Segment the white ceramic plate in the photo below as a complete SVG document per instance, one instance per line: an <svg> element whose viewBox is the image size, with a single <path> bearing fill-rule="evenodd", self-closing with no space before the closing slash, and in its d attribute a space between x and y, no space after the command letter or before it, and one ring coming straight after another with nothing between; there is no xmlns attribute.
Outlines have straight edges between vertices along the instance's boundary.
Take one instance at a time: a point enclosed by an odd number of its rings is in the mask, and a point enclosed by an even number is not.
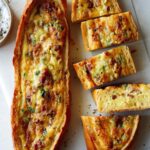
<svg viewBox="0 0 150 150"><path fill-rule="evenodd" d="M70 20L71 6L71 0L69 0L68 5L68 18L70 26L72 40L70 41L71 45L70 51L71 55L70 58L71 84L72 102L71 107L72 115L68 130L64 137L63 141L61 145L61 150L86 150L82 129L82 126L80 116L83 115L99 115L99 113L95 112L96 107L91 96L91 91L87 91L83 90L79 80L77 78L72 66L72 63L88 58L99 53L103 52L105 50L98 50L94 52L86 52L83 46L80 28L80 24L72 24ZM10 108L12 100L13 92L14 81L12 61L14 47L17 28L19 21L21 15L25 4L25 0L17 1L19 0L12 0L10 4L13 14L14 23L12 27L12 31L10 35L6 45L0 48L0 136L1 134L0 143L0 149L7 150L13 150L11 135L10 120ZM121 6L124 11L131 10L140 30L141 38L138 42L128 44L131 49L136 49L136 52L132 53L133 58L137 69L137 74L124 78L118 80L110 84L134 82L136 83L145 82L150 82L150 56L149 58L150 50L150 28L149 30L150 22L149 17L150 11L149 7L150 5L150 1L148 0L143 1L139 0L134 1L130 0L119 0ZM138 112L141 116L141 119L138 131L136 135L131 150L150 150L150 142L149 144L150 136L150 110ZM136 114L137 112L133 112L129 114Z"/></svg>
<svg viewBox="0 0 150 150"><path fill-rule="evenodd" d="M8 29L7 27L6 32L4 35L3 38L0 39L0 45L3 44L3 43L7 37L11 28L12 20L11 11L9 7L8 2L7 0L0 0L1 4L2 3L4 7L2 10L2 16L5 16L5 20L7 24ZM7 17L7 22L6 20ZM5 26L6 28L6 23Z"/></svg>

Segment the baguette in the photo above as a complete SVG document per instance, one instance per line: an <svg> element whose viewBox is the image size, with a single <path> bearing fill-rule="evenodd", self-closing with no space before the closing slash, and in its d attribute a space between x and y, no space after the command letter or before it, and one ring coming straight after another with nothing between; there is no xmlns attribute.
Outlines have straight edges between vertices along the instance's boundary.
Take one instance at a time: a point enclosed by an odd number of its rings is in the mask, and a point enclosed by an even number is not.
<svg viewBox="0 0 150 150"><path fill-rule="evenodd" d="M117 14L106 17L103 17L91 20L86 21L81 23L82 37L83 37L84 45L86 50L91 50L100 49L108 47L115 45L118 45L127 42L135 41L139 39L139 34L136 25L130 12L126 12L118 14Z"/></svg>
<svg viewBox="0 0 150 150"><path fill-rule="evenodd" d="M114 48L103 53L92 57L86 60L80 62L73 65L80 80L81 81L84 88L85 89L89 89L97 86L101 86L106 83L109 82L110 82L119 78L122 77L136 73L136 69L133 61L131 56L129 48L126 46L119 46L121 47Z"/></svg>
<svg viewBox="0 0 150 150"><path fill-rule="evenodd" d="M137 129L139 121L139 116L138 115L134 116L108 116L110 117L102 116L95 117L85 116L81 116L83 125L85 141L86 141L87 150L125 150L129 147L131 142L133 139Z"/></svg>
<svg viewBox="0 0 150 150"><path fill-rule="evenodd" d="M13 61L15 72L15 83L14 96L12 104L12 112L11 116L12 132L14 146L15 150L34 150L41 149L54 150L58 145L66 127L70 115L69 106L70 102L69 89L69 84L70 76L68 68L68 55L69 47L68 43L69 38L68 33L68 27L66 19L66 13L67 5L65 0L29 0L26 6L19 25L14 53Z"/></svg>
<svg viewBox="0 0 150 150"><path fill-rule="evenodd" d="M117 13L120 13L121 11L120 7L117 0L98 0L100 1L92 0L83 0L77 1L79 0L73 0L72 3L72 12L71 16L72 22L77 22L90 19L102 16L109 15Z"/></svg>
<svg viewBox="0 0 150 150"><path fill-rule="evenodd" d="M93 91L93 97L95 101L99 112L108 112L106 113L115 112L129 111L136 110L142 110L150 108L150 84L122 84L124 85L116 86L111 86L107 87L104 89L97 89Z"/></svg>

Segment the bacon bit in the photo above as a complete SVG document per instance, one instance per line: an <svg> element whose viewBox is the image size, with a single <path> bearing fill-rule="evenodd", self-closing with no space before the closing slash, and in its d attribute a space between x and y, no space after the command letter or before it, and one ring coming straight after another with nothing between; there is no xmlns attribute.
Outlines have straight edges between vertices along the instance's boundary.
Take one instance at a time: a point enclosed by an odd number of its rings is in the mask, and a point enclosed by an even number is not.
<svg viewBox="0 0 150 150"><path fill-rule="evenodd" d="M116 29L121 29L122 25L120 21L119 21L116 26L118 28Z"/></svg>
<svg viewBox="0 0 150 150"><path fill-rule="evenodd" d="M123 67L119 64L118 63L116 69L115 73L118 74L118 77L121 76L122 68Z"/></svg>
<svg viewBox="0 0 150 150"><path fill-rule="evenodd" d="M86 65L86 66L89 72L90 71L91 71L93 67L92 68L92 64L87 62Z"/></svg>
<svg viewBox="0 0 150 150"><path fill-rule="evenodd" d="M102 81L104 81L105 82L109 80L109 78L107 74L104 74L102 78L101 77Z"/></svg>
<svg viewBox="0 0 150 150"><path fill-rule="evenodd" d="M122 127L123 123L123 121L121 117L116 116L115 118L116 126L117 127Z"/></svg>
<svg viewBox="0 0 150 150"><path fill-rule="evenodd" d="M91 134L90 136L92 141L95 141L96 140L94 135Z"/></svg>
<svg viewBox="0 0 150 150"><path fill-rule="evenodd" d="M26 96L26 101L30 102L31 100L31 93L29 91Z"/></svg>
<svg viewBox="0 0 150 150"><path fill-rule="evenodd" d="M92 35L94 41L99 41L99 35L95 33L95 34Z"/></svg>
<svg viewBox="0 0 150 150"><path fill-rule="evenodd" d="M41 47L42 49L41 44L39 44L35 45L35 47L33 49L33 57L36 57L40 55L41 49Z"/></svg>
<svg viewBox="0 0 150 150"><path fill-rule="evenodd" d="M110 9L110 6L107 6L107 10L109 13Z"/></svg>
<svg viewBox="0 0 150 150"><path fill-rule="evenodd" d="M31 141L31 136L29 131L27 129L26 136L26 146L28 147L30 145Z"/></svg>
<svg viewBox="0 0 150 150"><path fill-rule="evenodd" d="M111 55L110 52L106 51L108 52L105 52L105 54L106 56L110 56Z"/></svg>
<svg viewBox="0 0 150 150"><path fill-rule="evenodd" d="M113 100L117 98L117 96L116 95L112 95L112 98Z"/></svg>
<svg viewBox="0 0 150 150"><path fill-rule="evenodd" d="M131 49L131 53L134 53L138 50L135 49Z"/></svg>
<svg viewBox="0 0 150 150"><path fill-rule="evenodd" d="M38 119L38 120L35 121L35 124L44 124L44 121Z"/></svg>
<svg viewBox="0 0 150 150"><path fill-rule="evenodd" d="M56 51L60 51L62 48L62 46L60 45L55 45L54 48Z"/></svg>
<svg viewBox="0 0 150 150"><path fill-rule="evenodd" d="M134 95L128 94L129 97L134 98Z"/></svg>
<svg viewBox="0 0 150 150"><path fill-rule="evenodd" d="M52 76L49 71L48 69L45 69L43 73L42 74L41 78L40 79L40 83L44 85L51 85L53 82Z"/></svg>
<svg viewBox="0 0 150 150"><path fill-rule="evenodd" d="M46 111L46 107L44 105L42 108L42 111Z"/></svg>
<svg viewBox="0 0 150 150"><path fill-rule="evenodd" d="M38 140L36 144L34 146L34 150L38 150L42 148L44 148L44 146L41 140Z"/></svg>
<svg viewBox="0 0 150 150"><path fill-rule="evenodd" d="M115 59L111 59L110 65L115 66L113 65L117 62L116 61Z"/></svg>
<svg viewBox="0 0 150 150"><path fill-rule="evenodd" d="M97 28L95 28L94 31L95 32L99 29Z"/></svg>
<svg viewBox="0 0 150 150"><path fill-rule="evenodd" d="M123 19L123 18L124 17L120 16L118 18L121 23Z"/></svg>
<svg viewBox="0 0 150 150"><path fill-rule="evenodd" d="M56 7L54 2L50 3L51 2L47 2L43 4L41 8L44 10L45 10L50 13L56 11L57 9L57 7Z"/></svg>
<svg viewBox="0 0 150 150"><path fill-rule="evenodd" d="M88 3L88 8L93 8L94 5L92 4L94 3L89 0Z"/></svg>
<svg viewBox="0 0 150 150"><path fill-rule="evenodd" d="M99 25L99 31L103 31L103 26L101 25Z"/></svg>
<svg viewBox="0 0 150 150"><path fill-rule="evenodd" d="M129 93L133 93L138 94L142 92L138 89L134 89Z"/></svg>

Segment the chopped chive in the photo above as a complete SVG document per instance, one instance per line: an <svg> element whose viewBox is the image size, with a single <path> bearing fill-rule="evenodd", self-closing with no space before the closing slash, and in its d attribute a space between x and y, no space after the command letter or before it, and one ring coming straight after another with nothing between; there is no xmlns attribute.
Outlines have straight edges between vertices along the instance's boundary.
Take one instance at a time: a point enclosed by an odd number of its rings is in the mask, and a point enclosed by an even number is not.
<svg viewBox="0 0 150 150"><path fill-rule="evenodd" d="M28 117L24 117L23 120L25 123L29 123L29 118Z"/></svg>
<svg viewBox="0 0 150 150"><path fill-rule="evenodd" d="M21 109L21 112L24 113L26 111L23 109Z"/></svg>
<svg viewBox="0 0 150 150"><path fill-rule="evenodd" d="M44 89L41 89L40 93L41 91L41 95L43 98L46 92Z"/></svg>
<svg viewBox="0 0 150 150"><path fill-rule="evenodd" d="M27 75L27 73L25 71L23 74L23 77L26 77Z"/></svg>
<svg viewBox="0 0 150 150"><path fill-rule="evenodd" d="M36 77L37 76L41 73L40 72L39 70L35 72Z"/></svg>
<svg viewBox="0 0 150 150"><path fill-rule="evenodd" d="M31 107L28 107L28 111L31 111L29 112L34 113L35 111L35 109Z"/></svg>

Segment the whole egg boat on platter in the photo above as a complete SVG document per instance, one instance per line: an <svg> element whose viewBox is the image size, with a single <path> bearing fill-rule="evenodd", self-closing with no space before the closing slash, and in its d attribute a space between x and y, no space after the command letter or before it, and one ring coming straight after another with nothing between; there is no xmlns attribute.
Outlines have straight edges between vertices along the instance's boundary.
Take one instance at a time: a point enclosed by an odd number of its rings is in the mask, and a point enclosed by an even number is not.
<svg viewBox="0 0 150 150"><path fill-rule="evenodd" d="M68 58L68 52L69 48L68 43L68 27L66 19L66 10L67 5L65 0L30 0L27 4L22 17L18 30L16 44L13 61L15 70L15 85L14 96L12 106L12 114L11 119L12 125L14 146L16 150L35 150L40 149L51 150L55 149L58 144L66 126L66 123L70 114L69 109L69 81Z"/></svg>

